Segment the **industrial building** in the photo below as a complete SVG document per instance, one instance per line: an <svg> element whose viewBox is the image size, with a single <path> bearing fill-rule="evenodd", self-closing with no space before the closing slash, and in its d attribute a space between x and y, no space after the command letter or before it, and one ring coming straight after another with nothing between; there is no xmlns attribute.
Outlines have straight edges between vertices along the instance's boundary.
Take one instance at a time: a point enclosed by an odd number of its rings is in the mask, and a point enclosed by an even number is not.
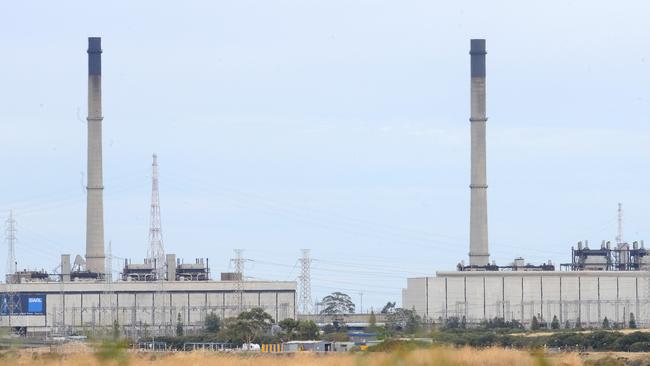
<svg viewBox="0 0 650 366"><path fill-rule="evenodd" d="M106 257L104 241L103 181L102 158L102 135L101 38L91 36L88 41L88 144L86 236L86 256L77 255L72 263L69 254L62 254L58 274L39 271L14 271L7 274L6 283L0 285L0 325L22 334L95 334L117 330L130 336L172 334L179 321L188 332L202 327L206 314L214 313L223 318L235 316L240 312L255 307L263 308L277 320L296 317L296 283L292 281L246 281L239 265L235 273L222 273L220 281L212 280L208 258L197 258L194 262L185 263L172 254L165 253L162 243L158 197L157 161L154 154L152 188L151 221L149 236L150 247L144 263L132 263L127 259L120 275L114 282L110 255Z"/></svg>
<svg viewBox="0 0 650 366"><path fill-rule="evenodd" d="M0 326L10 327L16 332L24 334L55 334L62 335L85 334L107 334L117 324L123 334L131 336L173 334L179 319L187 333L202 328L205 315L213 313L223 318L235 316L242 310L260 307L276 319L295 318L295 282L245 281L240 284L235 281L119 281L111 283L83 280L70 282L52 281L38 281L15 284L0 284L2 303L0 309Z"/></svg>
<svg viewBox="0 0 650 366"><path fill-rule="evenodd" d="M469 263L462 261L456 265L456 271L438 271L435 277L409 278L402 292L402 307L412 309L429 321L444 321L452 317L464 319L471 324L498 317L509 321L516 320L526 325L530 324L533 318L549 322L555 317L563 324L590 326L601 326L605 317L612 323L626 323L632 313L638 325L650 327L650 259L642 241L625 243L620 232L614 245L605 240L597 248L590 248L587 241L577 243L577 247L571 249L571 263L560 264L559 269L552 263L530 264L519 256L509 265L499 265L489 260L487 211L486 146L486 56L485 39L473 39L470 43L471 67L471 185Z"/></svg>

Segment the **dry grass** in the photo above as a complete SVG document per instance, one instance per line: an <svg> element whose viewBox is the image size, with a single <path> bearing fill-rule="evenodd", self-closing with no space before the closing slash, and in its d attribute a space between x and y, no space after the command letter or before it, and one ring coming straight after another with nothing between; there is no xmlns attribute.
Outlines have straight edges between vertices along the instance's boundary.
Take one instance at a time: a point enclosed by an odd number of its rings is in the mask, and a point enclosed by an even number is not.
<svg viewBox="0 0 650 366"><path fill-rule="evenodd" d="M234 366L373 366L391 366L395 365L422 366L436 365L507 366L583 365L577 354L562 354L546 358L523 351L494 348L480 350L469 348L456 349L450 348L417 349L411 352L401 351L386 353L333 354L315 354L303 353L287 355L241 354L221 354L202 352L163 354L129 353L102 361L90 352L81 352L69 354L27 352L27 351L6 355L0 359L0 365L48 365L66 365L93 366L116 365L143 366L147 365L162 366L201 366L205 365Z"/></svg>

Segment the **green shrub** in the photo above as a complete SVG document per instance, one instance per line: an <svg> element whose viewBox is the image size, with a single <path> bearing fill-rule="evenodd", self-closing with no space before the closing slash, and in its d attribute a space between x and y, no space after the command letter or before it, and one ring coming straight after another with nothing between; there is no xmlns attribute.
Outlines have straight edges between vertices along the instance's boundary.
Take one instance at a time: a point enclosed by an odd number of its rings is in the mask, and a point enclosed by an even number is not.
<svg viewBox="0 0 650 366"><path fill-rule="evenodd" d="M422 348L431 346L430 344L422 341L400 340L389 339L383 342L373 346L368 347L368 352L383 352L406 351L410 351L418 348Z"/></svg>
<svg viewBox="0 0 650 366"><path fill-rule="evenodd" d="M629 351L632 352L649 352L650 350L650 342L634 342L636 343L632 343L629 347Z"/></svg>
<svg viewBox="0 0 650 366"><path fill-rule="evenodd" d="M104 364L112 362L120 366L128 365L129 361L127 352L128 346L128 342L124 341L104 341L97 345L95 351L95 356L100 362L100 364Z"/></svg>

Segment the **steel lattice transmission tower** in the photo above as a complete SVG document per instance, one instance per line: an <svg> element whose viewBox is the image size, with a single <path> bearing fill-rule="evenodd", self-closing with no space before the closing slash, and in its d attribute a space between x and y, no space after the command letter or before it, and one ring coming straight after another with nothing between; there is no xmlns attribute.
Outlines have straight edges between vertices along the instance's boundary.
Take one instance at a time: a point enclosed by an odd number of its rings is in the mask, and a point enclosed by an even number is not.
<svg viewBox="0 0 650 366"><path fill-rule="evenodd" d="M236 304L238 313L241 313L244 309L243 295L244 291L244 266L243 249L234 249L235 258L231 259L231 262L234 263L234 271L236 274L237 278L236 286L235 290L237 295Z"/></svg>
<svg viewBox="0 0 650 366"><path fill-rule="evenodd" d="M618 225L617 232L616 243L620 245L624 242L623 239L623 212L622 203L618 203L617 217L617 221Z"/></svg>
<svg viewBox="0 0 650 366"><path fill-rule="evenodd" d="M106 282L110 284L112 281L112 259L113 261L112 254L112 245L111 241L109 241L108 248L108 253L107 253L105 266L106 270L106 274L105 278Z"/></svg>
<svg viewBox="0 0 650 366"><path fill-rule="evenodd" d="M8 247L8 251L6 269L6 278L8 281L10 275L14 275L17 271L16 264L15 248L16 236L16 222L13 216L13 211L10 211L8 219L6 221L5 236L7 243Z"/></svg>
<svg viewBox="0 0 650 366"><path fill-rule="evenodd" d="M16 222L13 216L13 211L10 211L8 219L6 221L6 226L5 231L8 248L6 285L6 293L1 306L4 313L8 314L9 318L8 317L9 326L13 325L11 320L12 314L20 314L22 307L20 300L16 296L13 286L14 281L16 281L15 274L17 269L16 266L15 250L16 234Z"/></svg>
<svg viewBox="0 0 650 366"><path fill-rule="evenodd" d="M309 249L302 249L302 256L299 260L301 264L301 274L299 277L300 282L300 286L299 309L302 314L311 314L312 310L311 285L310 266L311 262Z"/></svg>
<svg viewBox="0 0 650 366"><path fill-rule="evenodd" d="M163 279L165 272L165 254L164 250L161 226L160 204L159 197L159 189L158 172L157 155L153 153L152 172L152 194L150 212L149 245L147 258L155 265L156 274L158 279Z"/></svg>
<svg viewBox="0 0 650 366"><path fill-rule="evenodd" d="M106 272L105 280L106 282L106 289L104 292L104 299L108 299L108 301L102 300L103 303L108 303L108 308L110 312L110 324L114 324L114 322L117 318L117 313L116 304L114 296L115 294L113 288L113 278L112 280L113 273L112 269L113 269L112 243L113 242L109 241L106 259L106 266L105 264Z"/></svg>

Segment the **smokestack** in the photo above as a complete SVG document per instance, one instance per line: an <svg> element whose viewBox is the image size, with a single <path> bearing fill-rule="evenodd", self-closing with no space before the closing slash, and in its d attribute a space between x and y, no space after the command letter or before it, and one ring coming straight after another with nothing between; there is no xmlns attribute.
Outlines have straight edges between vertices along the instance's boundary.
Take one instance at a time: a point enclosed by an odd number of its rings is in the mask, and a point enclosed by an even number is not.
<svg viewBox="0 0 650 366"><path fill-rule="evenodd" d="M71 270L70 261L70 255L68 254L62 254L61 257L61 281L64 282L69 282L70 280L70 274Z"/></svg>
<svg viewBox="0 0 650 366"><path fill-rule="evenodd" d="M486 52L484 39L472 39L470 52L471 58L471 115L470 119L471 125L471 180L470 189L471 193L470 234L470 243L469 262L470 266L484 266L489 264L488 237L487 212L487 189L486 166L486 70L485 56Z"/></svg>
<svg viewBox="0 0 650 366"><path fill-rule="evenodd" d="M103 203L102 145L102 122L101 85L101 37L88 37L88 44L88 124L87 192L86 239L86 270L99 274L103 276L105 272L104 234Z"/></svg>

